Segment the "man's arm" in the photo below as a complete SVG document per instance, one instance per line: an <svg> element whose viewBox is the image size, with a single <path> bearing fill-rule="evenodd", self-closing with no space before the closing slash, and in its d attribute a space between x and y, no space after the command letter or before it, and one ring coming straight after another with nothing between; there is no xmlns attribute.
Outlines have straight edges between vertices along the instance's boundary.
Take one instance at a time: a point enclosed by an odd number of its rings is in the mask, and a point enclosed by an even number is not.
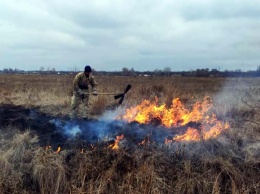
<svg viewBox="0 0 260 194"><path fill-rule="evenodd" d="M74 77L73 86L74 91L76 91L79 95L81 93L81 89L79 87L80 78L80 74L77 74L75 78Z"/></svg>
<svg viewBox="0 0 260 194"><path fill-rule="evenodd" d="M91 75L90 79L90 83L92 87L92 91L97 91L97 83L93 75L92 77Z"/></svg>

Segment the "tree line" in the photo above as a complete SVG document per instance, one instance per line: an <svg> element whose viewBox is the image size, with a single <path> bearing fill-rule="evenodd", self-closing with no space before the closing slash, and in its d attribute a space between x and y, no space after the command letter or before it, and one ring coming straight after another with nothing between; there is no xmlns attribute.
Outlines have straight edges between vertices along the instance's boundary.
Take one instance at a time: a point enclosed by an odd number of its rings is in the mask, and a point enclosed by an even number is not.
<svg viewBox="0 0 260 194"><path fill-rule="evenodd" d="M93 71L96 75L101 75L124 76L184 76L189 77L187 76L194 77L260 77L260 64L255 70L243 72L243 71L239 69L233 70L229 70L221 71L217 69L211 69L207 68L185 71L172 71L171 67L166 67L162 69L156 69L152 71L136 71L132 68L123 67L121 71L96 71L94 68ZM41 67L38 71L26 71L15 68L16 69L9 68L5 68L2 70L0 70L1 75L2 74L55 74L75 74L79 72L76 68L72 69L68 71L57 71L53 68L48 67L48 68Z"/></svg>

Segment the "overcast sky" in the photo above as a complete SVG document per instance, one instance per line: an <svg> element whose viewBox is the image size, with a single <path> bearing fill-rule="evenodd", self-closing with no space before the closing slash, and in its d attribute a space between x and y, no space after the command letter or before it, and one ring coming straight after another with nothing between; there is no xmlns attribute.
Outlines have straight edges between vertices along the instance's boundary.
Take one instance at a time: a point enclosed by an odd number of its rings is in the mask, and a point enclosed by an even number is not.
<svg viewBox="0 0 260 194"><path fill-rule="evenodd" d="M260 64L260 0L254 0L127 0L18 0L0 0L0 69L7 68L16 68L26 70L39 70L42 65L45 69L52 68L59 70L82 70L86 64L97 70L121 71L124 66L139 71L162 69L169 66L173 72L201 68L215 68L223 71L227 69L232 70L238 69L245 70L255 70Z"/></svg>

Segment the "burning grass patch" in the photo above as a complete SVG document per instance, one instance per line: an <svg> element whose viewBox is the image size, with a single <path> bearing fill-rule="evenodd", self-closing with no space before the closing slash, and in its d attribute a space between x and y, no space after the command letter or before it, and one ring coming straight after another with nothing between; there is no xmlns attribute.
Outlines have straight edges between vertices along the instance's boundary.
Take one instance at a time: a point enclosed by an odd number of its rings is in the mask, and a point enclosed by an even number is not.
<svg viewBox="0 0 260 194"><path fill-rule="evenodd" d="M0 174L0 192L5 193L242 193L257 193L260 189L260 180L259 147L258 143L260 135L259 125L248 121L250 119L255 119L259 113L257 109L244 115L232 113L246 120L241 127L236 119L230 121L230 128L224 131L215 138L207 139L203 138L199 141L172 141L165 144L165 137L172 138L186 132L189 127L199 129L203 121L191 121L183 125L178 125L182 122L177 122L175 127L169 129L161 125L161 119L154 118L148 123L141 124L135 121L127 123L117 119L111 122L100 120L78 120L70 121L65 117L47 115L36 108L32 109L9 104L0 106L0 155L0 166L2 170ZM119 149L112 149L117 145ZM184 113L187 109L181 109ZM230 119L235 118L230 115Z"/></svg>

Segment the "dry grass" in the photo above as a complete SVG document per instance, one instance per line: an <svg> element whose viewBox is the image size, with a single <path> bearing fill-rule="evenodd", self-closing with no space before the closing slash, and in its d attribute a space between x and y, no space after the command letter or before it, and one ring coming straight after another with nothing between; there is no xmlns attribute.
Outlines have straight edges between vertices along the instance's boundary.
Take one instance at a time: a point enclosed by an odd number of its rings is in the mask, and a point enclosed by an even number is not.
<svg viewBox="0 0 260 194"><path fill-rule="evenodd" d="M73 148L57 153L51 149L42 148L37 146L38 138L29 131L21 132L17 129L9 128L1 129L0 138L0 193L149 193L181 193L185 194L202 193L212 193L216 194L225 193L260 193L260 156L259 152L260 146L260 91L260 78L195 78L169 77L96 77L99 85L98 92L106 92L119 93L123 92L127 84L131 84L132 88L127 95L123 105L128 107L138 104L145 99L153 100L156 95L162 103L171 104L172 99L178 97L188 106L192 105L195 101L200 100L205 96L210 96L213 100L216 114L220 118L226 120L231 124L231 128L218 138L203 142L185 143L178 143L163 145L148 144L130 149L123 149L115 151L103 146L86 149L82 154L79 149ZM8 103L30 107L39 107L41 111L51 115L60 115L67 116L70 111L70 100L72 92L71 86L74 75L67 76L49 75L45 76L33 75L0 75L0 103ZM109 109L117 106L112 96L91 97L90 103L92 116L97 117Z"/></svg>
<svg viewBox="0 0 260 194"><path fill-rule="evenodd" d="M1 141L10 141L7 147L1 146L1 152L5 151L12 154L2 155L0 162L2 170L0 175L1 179L0 189L2 193L258 193L260 188L260 179L259 156L253 156L247 157L248 150L244 150L236 147L230 142L224 144L218 140L202 143L195 143L192 145L176 145L171 146L167 145L163 146L149 145L138 147L128 151L122 150L115 151L102 147L87 150L83 153L76 149L62 151L57 153L51 149L40 148L35 145L37 138L32 136L27 132L9 136L5 136L5 140L1 139ZM20 145L22 148L21 155L17 155L13 145Z"/></svg>
<svg viewBox="0 0 260 194"><path fill-rule="evenodd" d="M156 95L162 103L170 104L173 98L179 97L187 104L193 104L195 100L199 100L206 96L212 97L217 109L228 112L234 108L244 109L248 106L240 100L247 102L250 106L254 106L254 104L259 103L260 94L259 87L260 78L203 78L181 77L123 77L95 76L98 83L98 91L101 93L105 92L118 93L122 93L127 84L131 84L132 88L127 95L124 105L129 106L135 105L146 99L153 99ZM52 114L58 114L56 113L67 114L70 110L70 103L72 92L72 82L75 75L0 75L0 103L11 103L16 105L33 106L38 106ZM98 115L104 111L107 107L114 106L116 103L112 96L105 96L101 95L97 97L92 96L90 102L93 112Z"/></svg>
<svg viewBox="0 0 260 194"><path fill-rule="evenodd" d="M66 191L67 184L66 186L66 166L64 162L64 154L66 153L58 154L52 151L54 150L48 149L40 148L36 150L36 151L32 161L32 175L35 182L38 183L40 191L42 194L47 193L51 193L55 194L60 193L65 193L63 192Z"/></svg>
<svg viewBox="0 0 260 194"><path fill-rule="evenodd" d="M24 189L23 185L26 181L30 182L30 179L25 179L27 175L26 173L31 167L31 158L33 147L37 141L37 137L31 137L29 130L21 135L17 130L9 129L8 133L1 132L0 147L1 147L0 151L1 155L0 160L0 165L1 169L0 174L0 190L3 193L9 192L10 193L26 193L30 192Z"/></svg>

